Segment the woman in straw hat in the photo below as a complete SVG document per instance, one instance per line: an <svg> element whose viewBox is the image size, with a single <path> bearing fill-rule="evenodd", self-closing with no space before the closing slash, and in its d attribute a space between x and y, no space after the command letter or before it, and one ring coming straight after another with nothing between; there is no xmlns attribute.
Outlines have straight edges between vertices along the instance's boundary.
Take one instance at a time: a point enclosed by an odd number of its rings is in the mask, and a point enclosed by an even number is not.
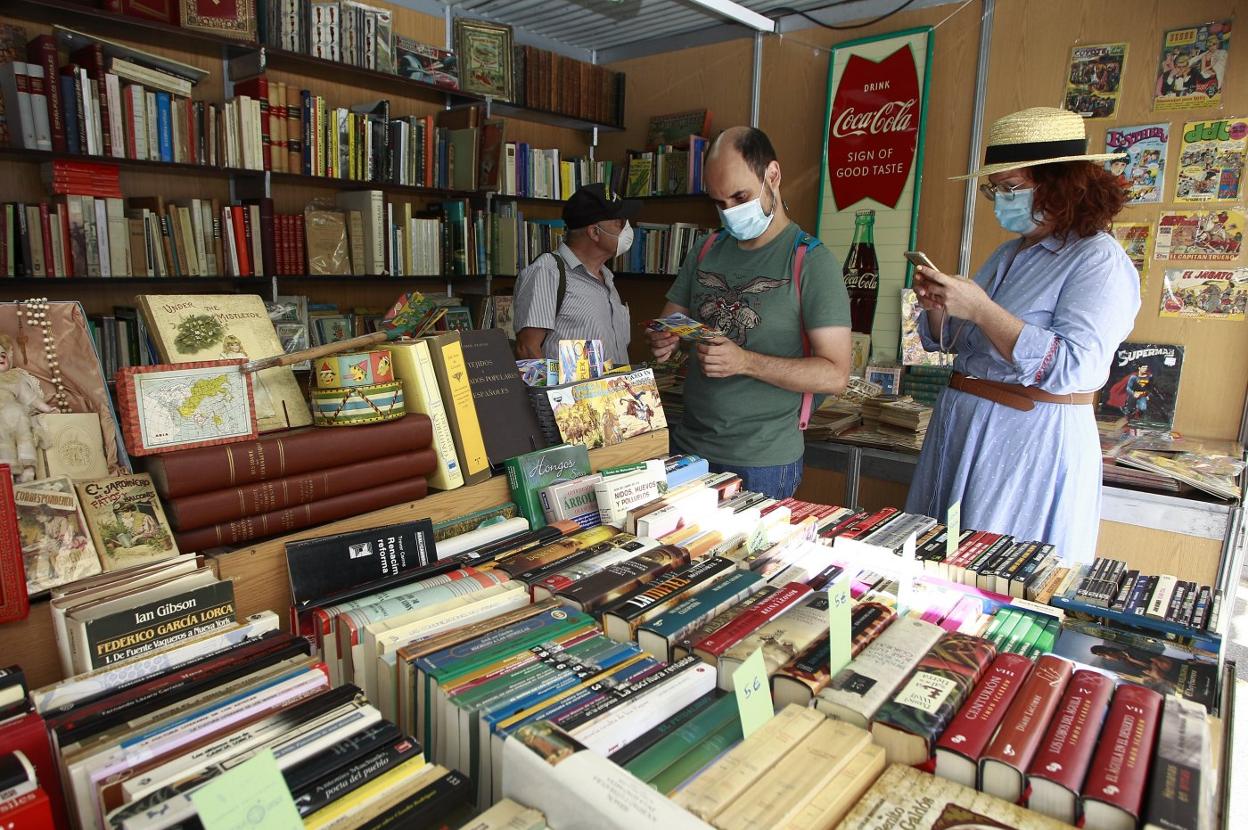
<svg viewBox="0 0 1248 830"><path fill-rule="evenodd" d="M1126 192L1101 163L1117 156L1088 153L1083 118L1055 108L1032 108L1003 117L990 127L984 166L963 178L987 178L980 188L1004 229L1018 236L996 250L971 280L917 267L914 283L922 310L919 326L926 349L956 352L952 381L937 403L909 495L906 510L942 518L951 504L961 502L963 526L1050 543L1069 561L1092 561L1100 519L1101 455L1093 408L1095 393L1105 383L1114 350L1131 331L1140 302L1139 277L1120 244L1106 231L1126 200Z"/></svg>

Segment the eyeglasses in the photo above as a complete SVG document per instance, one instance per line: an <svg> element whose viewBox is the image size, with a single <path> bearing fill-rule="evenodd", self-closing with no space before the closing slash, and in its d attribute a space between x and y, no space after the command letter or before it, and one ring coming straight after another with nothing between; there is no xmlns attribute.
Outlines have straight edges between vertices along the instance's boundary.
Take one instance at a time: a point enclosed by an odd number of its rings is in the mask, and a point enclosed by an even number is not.
<svg viewBox="0 0 1248 830"><path fill-rule="evenodd" d="M990 183L984 183L977 188L986 200L994 201L999 193L1007 201L1012 201L1017 193L1025 192L1031 189L1020 184L1007 186L1001 185L994 185Z"/></svg>

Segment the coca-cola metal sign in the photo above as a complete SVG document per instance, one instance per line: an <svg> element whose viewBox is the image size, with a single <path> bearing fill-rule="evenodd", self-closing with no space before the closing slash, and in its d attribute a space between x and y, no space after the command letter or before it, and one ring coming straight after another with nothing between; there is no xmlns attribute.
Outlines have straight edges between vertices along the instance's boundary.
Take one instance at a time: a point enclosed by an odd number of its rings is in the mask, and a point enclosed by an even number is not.
<svg viewBox="0 0 1248 830"><path fill-rule="evenodd" d="M874 359L895 359L900 338L900 289L905 285L908 265L902 254L914 246L921 179L927 84L933 32L928 26L837 44L830 53L818 236L843 258L848 256L856 210L875 210L874 243L878 264L878 293L871 330L871 348ZM862 277L849 274L846 282Z"/></svg>
<svg viewBox="0 0 1248 830"><path fill-rule="evenodd" d="M888 207L896 207L909 177L915 158L919 126L919 85L914 57L908 45L903 45L882 61L876 62L858 55L850 56L832 99L827 150L828 173L836 206L845 209L869 197Z"/></svg>

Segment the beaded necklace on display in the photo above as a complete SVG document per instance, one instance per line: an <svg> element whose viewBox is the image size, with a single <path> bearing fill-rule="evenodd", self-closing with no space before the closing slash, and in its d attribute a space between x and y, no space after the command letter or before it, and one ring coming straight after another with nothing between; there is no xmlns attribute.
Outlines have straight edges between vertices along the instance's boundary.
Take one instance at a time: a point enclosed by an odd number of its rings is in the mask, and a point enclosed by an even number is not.
<svg viewBox="0 0 1248 830"><path fill-rule="evenodd" d="M68 412L68 398L59 362L55 340L52 334L50 320L48 314L48 298L31 298L19 304L19 326L24 322L32 327L41 329L45 354L55 390L55 400L58 411Z"/></svg>

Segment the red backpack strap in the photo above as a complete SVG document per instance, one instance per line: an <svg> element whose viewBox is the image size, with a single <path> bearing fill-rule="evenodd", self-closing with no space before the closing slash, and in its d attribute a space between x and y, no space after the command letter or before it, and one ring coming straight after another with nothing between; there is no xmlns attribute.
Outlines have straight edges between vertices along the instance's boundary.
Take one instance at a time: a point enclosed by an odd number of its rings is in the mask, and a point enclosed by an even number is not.
<svg viewBox="0 0 1248 830"><path fill-rule="evenodd" d="M809 357L813 354L806 330L802 313L801 274L806 253L812 246L808 240L799 238L795 251L793 269L793 282L797 297L803 354L804 357ZM801 406L799 412L799 430L807 430L813 407L813 393L807 392L802 395Z"/></svg>
<svg viewBox="0 0 1248 830"><path fill-rule="evenodd" d="M696 262L699 264L703 261L716 241L722 236L723 231L714 231L707 235L699 251Z"/></svg>

